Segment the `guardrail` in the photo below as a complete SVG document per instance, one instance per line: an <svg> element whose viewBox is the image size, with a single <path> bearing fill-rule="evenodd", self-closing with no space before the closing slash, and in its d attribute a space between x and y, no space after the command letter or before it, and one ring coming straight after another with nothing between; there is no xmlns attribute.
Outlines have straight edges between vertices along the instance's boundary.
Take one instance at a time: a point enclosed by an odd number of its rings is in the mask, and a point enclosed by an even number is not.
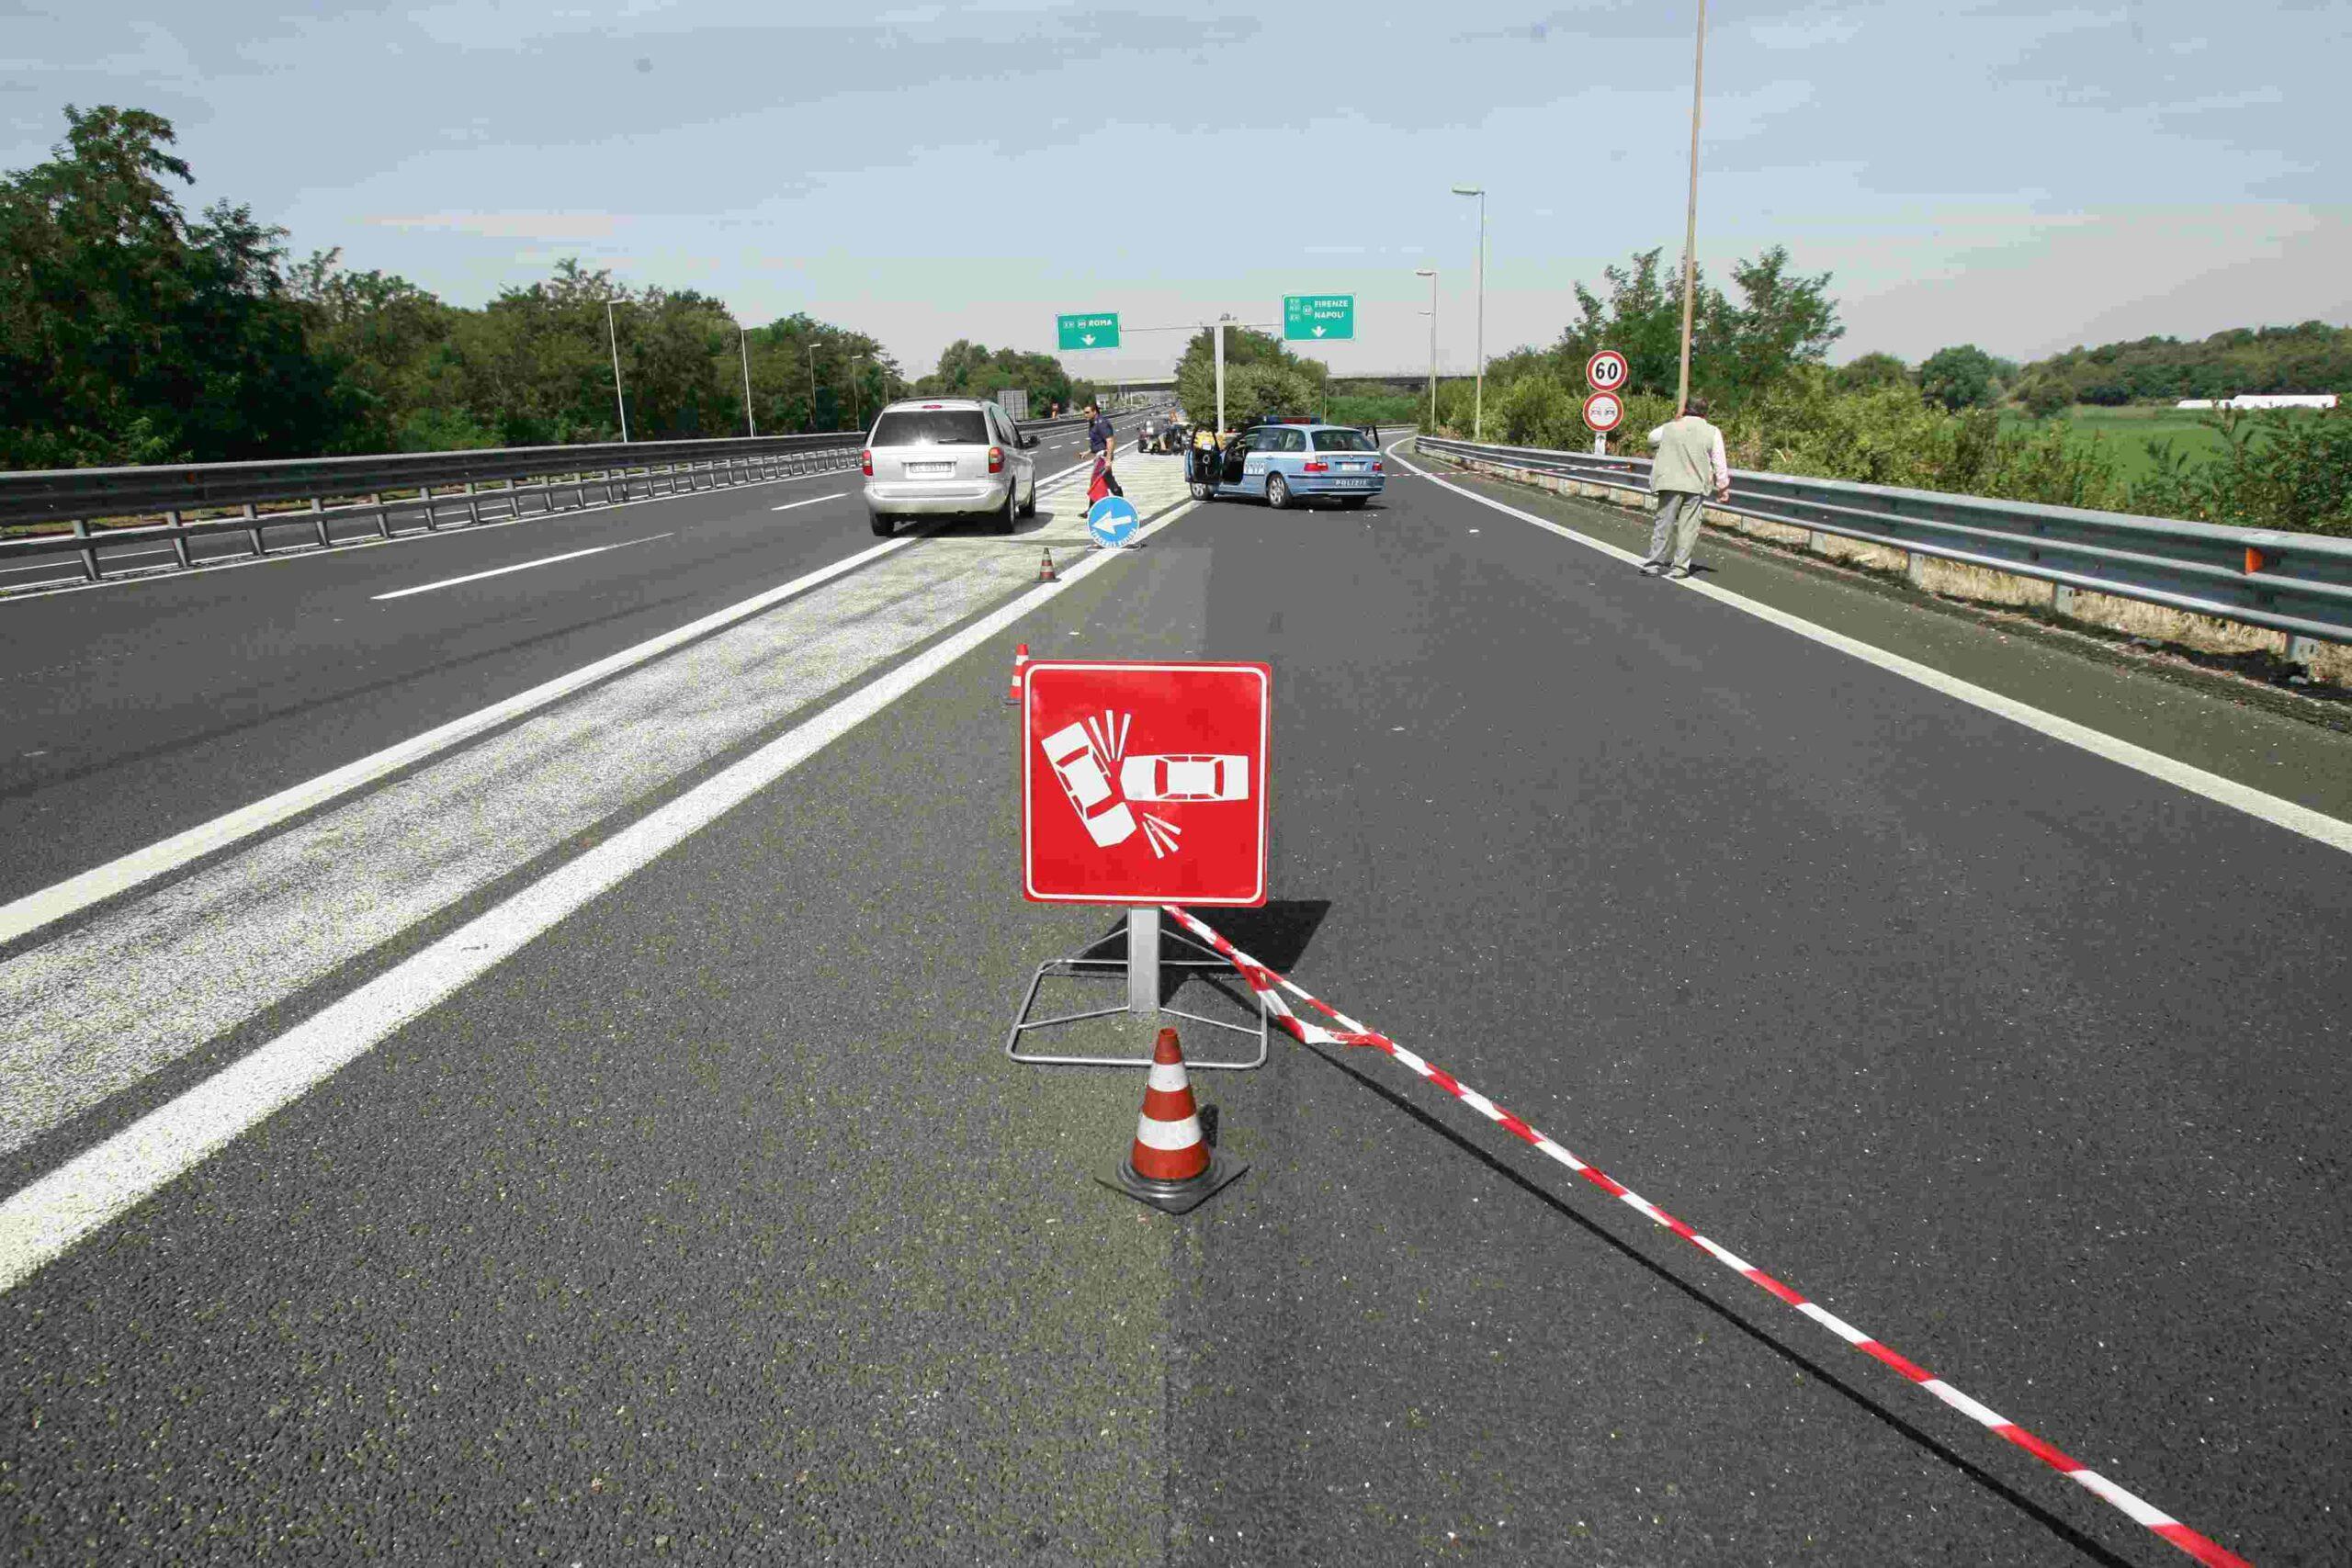
<svg viewBox="0 0 2352 1568"><path fill-rule="evenodd" d="M2093 592L2340 643L2352 643L2352 540L1763 472L1736 472L1728 501L1710 502L1708 510L2051 582L2064 590ZM1421 434L1415 449L1463 460L1551 474L1589 485L1647 493L1650 463L1643 458L1478 444Z"/></svg>
<svg viewBox="0 0 2352 1568"><path fill-rule="evenodd" d="M745 484L855 466L863 432L225 463L0 473L0 525L67 523L68 530L0 540L0 562L78 552L85 580L101 581L106 553L167 544L179 569L191 566L190 539L243 533L252 557L271 553L270 535L300 534L301 547L322 547L361 537L542 515L602 503ZM160 518L157 522L91 526L95 520Z"/></svg>

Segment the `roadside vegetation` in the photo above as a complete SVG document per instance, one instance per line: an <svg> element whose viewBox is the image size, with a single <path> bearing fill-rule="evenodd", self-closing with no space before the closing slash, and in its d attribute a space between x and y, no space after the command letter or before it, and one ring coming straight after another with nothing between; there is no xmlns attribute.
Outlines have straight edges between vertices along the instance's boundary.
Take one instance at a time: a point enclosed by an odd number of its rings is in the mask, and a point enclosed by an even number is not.
<svg viewBox="0 0 2352 1568"><path fill-rule="evenodd" d="M193 180L168 121L145 110L67 108L68 135L49 162L0 176L0 468L18 469L597 442L619 439L606 307L616 333L629 435L639 441L743 434L745 350L759 433L846 429L908 388L897 364L873 337L799 313L740 331L721 302L691 290L630 287L573 260L477 308L452 305L395 275L348 267L334 249L291 260L281 231L258 223L248 208L220 202L191 217L177 196ZM1069 400L1080 392L1053 359L956 344L923 387L983 394L1025 383L1035 400Z"/></svg>
<svg viewBox="0 0 2352 1568"><path fill-rule="evenodd" d="M1691 385L1710 398L1734 467L2352 537L2352 410L2263 412L2027 406L2029 389L2072 383L2082 367L2127 365L2141 378L2223 378L2217 397L2250 390L2352 390L2352 331L2318 325L2223 333L2194 344L2154 339L2019 366L1965 344L1941 350L1916 367L1879 353L1831 368L1826 354L1842 334L1827 276L1792 276L1780 248L1733 267L1730 294L1701 278L1694 318ZM1586 448L1591 440L1580 419L1588 356L1604 345L1626 354L1630 367L1626 416L1611 449L1647 456L1646 433L1673 416L1680 325L1679 276L1655 248L1603 271L1603 293L1576 286L1577 313L1550 347L1528 347L1488 362L1484 420L1487 438L1516 445ZM1440 386L1439 423L1464 436L1473 428L1473 387L1450 379Z"/></svg>

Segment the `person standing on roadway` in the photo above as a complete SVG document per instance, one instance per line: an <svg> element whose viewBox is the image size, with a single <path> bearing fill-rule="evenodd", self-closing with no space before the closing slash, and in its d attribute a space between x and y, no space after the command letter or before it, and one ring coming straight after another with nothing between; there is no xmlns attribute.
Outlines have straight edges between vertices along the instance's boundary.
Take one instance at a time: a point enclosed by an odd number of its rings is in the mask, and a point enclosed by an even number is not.
<svg viewBox="0 0 2352 1568"><path fill-rule="evenodd" d="M1731 480L1721 431L1704 419L1709 405L1702 397L1689 397L1682 416L1649 433L1653 455L1651 487L1658 501L1649 552L1640 569L1645 574L1683 579L1690 576L1690 556L1700 530L1703 509L1710 495L1718 502L1727 499Z"/></svg>
<svg viewBox="0 0 2352 1568"><path fill-rule="evenodd" d="M1095 464L1090 486L1090 499L1099 499L1103 495L1123 496L1124 492L1112 471L1112 464L1115 455L1115 437L1112 420L1101 411L1099 400L1091 400L1086 407L1090 416L1089 445Z"/></svg>

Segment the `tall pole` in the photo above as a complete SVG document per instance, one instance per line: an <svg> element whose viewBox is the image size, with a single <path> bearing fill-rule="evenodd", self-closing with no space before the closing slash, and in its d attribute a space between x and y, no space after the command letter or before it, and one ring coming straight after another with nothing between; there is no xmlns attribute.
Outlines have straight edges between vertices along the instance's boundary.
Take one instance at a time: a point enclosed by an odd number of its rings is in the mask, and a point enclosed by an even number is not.
<svg viewBox="0 0 2352 1568"><path fill-rule="evenodd" d="M1430 318L1430 370L1429 374L1430 429L1433 434L1437 428L1437 269L1417 269L1417 275L1428 277L1430 281L1430 307L1427 313Z"/></svg>
<svg viewBox="0 0 2352 1568"><path fill-rule="evenodd" d="M752 395L748 355L748 342L747 332L739 321L739 344L741 349L748 434L756 438L756 424L752 403Z"/></svg>
<svg viewBox="0 0 2352 1568"><path fill-rule="evenodd" d="M1695 226L1705 13L1705 0L1699 0L1694 66L1690 157L1690 183L1686 223L1683 288L1684 295L1677 407L1678 416L1686 412L1690 391L1690 366L1695 297Z"/></svg>
<svg viewBox="0 0 2352 1568"><path fill-rule="evenodd" d="M808 430L814 432L817 400L817 383L814 369L814 358L817 352L817 344L811 344L807 346L810 392L810 408L808 417Z"/></svg>
<svg viewBox="0 0 2352 1568"><path fill-rule="evenodd" d="M1225 409L1225 368L1224 338L1225 325L1230 315L1221 315L1214 326L1215 350L1216 412L1216 438L1221 442L1227 430Z"/></svg>
<svg viewBox="0 0 2352 1568"><path fill-rule="evenodd" d="M1485 364L1483 345L1484 287L1484 269L1487 249L1486 193L1482 186L1455 185L1452 188L1453 194L1476 197L1479 205L1479 230L1476 263L1476 348L1477 359L1476 389L1474 395L1474 441L1483 440L1483 382Z"/></svg>
<svg viewBox="0 0 2352 1568"><path fill-rule="evenodd" d="M616 330L614 314L614 300L607 299L606 305L608 322L608 335L611 345L612 363L622 443L626 445L629 441L617 348Z"/></svg>
<svg viewBox="0 0 2352 1568"><path fill-rule="evenodd" d="M1486 197L1482 188L1479 197L1479 240L1476 288L1477 295L1476 333L1477 374L1474 397L1474 442L1483 442L1483 383L1485 366L1483 344L1484 288L1483 276L1487 247L1486 205Z"/></svg>

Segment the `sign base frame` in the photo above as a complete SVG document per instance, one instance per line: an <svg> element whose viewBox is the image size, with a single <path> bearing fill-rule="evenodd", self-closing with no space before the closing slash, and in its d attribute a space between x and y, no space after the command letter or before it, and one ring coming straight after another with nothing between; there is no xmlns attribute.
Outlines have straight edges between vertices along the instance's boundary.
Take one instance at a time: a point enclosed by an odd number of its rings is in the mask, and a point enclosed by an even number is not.
<svg viewBox="0 0 2352 1568"><path fill-rule="evenodd" d="M1006 1038L1005 1052L1009 1059L1028 1065L1133 1067L1152 1066L1149 1052L1137 1056L1062 1055L1022 1050L1023 1033L1098 1018L1123 1015L1175 1018L1258 1039L1255 1055L1243 1060L1204 1059L1186 1054L1188 1070L1251 1070L1263 1066L1270 1055L1271 1013L1252 993L1260 1018L1256 1029L1160 1005L1160 976L1163 970L1230 970L1230 961L1181 930L1162 931L1158 907L1128 908L1125 931L1106 933L1071 955L1052 959L1036 967ZM1120 1005L1033 1020L1039 991L1048 977L1124 981L1127 995ZM1203 955L1196 958L1162 958L1163 940ZM1124 937L1125 953L1093 955Z"/></svg>

